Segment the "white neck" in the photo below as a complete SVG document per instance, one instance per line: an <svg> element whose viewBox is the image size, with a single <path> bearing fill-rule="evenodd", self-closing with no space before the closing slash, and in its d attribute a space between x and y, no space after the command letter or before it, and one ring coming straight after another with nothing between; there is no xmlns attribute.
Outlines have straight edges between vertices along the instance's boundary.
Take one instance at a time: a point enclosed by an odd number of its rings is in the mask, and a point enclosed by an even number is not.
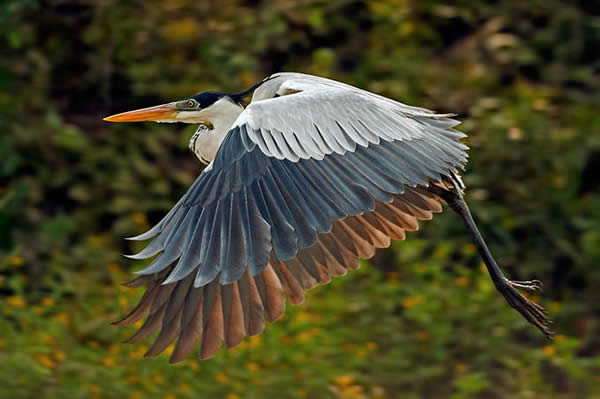
<svg viewBox="0 0 600 399"><path fill-rule="evenodd" d="M234 122L244 109L241 105L237 104L226 98L219 100L210 106L186 118L185 122L212 125L212 129L208 129L204 126L200 126L190 141L190 147L200 160L205 163L213 160L223 140L229 131Z"/></svg>

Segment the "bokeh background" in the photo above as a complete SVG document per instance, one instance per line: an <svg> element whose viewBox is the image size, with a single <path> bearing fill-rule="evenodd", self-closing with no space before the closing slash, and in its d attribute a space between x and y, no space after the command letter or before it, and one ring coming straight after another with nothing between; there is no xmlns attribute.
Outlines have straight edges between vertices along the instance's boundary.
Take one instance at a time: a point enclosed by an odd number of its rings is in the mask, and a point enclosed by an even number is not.
<svg viewBox="0 0 600 399"><path fill-rule="evenodd" d="M419 0L201 0L152 1L148 0L3 0L0 5L0 392L1 398L266 398L512 398L600 398L600 5L599 1L519 0L469 1ZM459 114L472 154L466 173L467 199L499 263L513 279L539 278L545 282L545 292L537 298L555 319L556 340L550 342L512 310L494 289L458 216L448 211L421 225L421 230L381 252L358 271L309 292L304 306L290 307L285 317L236 349L202 362L193 358L171 367L165 354L153 359L141 358L148 345L129 346L120 342L135 330L109 325L136 303L142 292L119 286L144 264L120 257L141 248L121 238L143 232L170 208L202 169L186 146L194 126L103 123L101 118L112 113L170 101L209 89L238 93L272 72L286 70L332 77L410 104Z"/></svg>

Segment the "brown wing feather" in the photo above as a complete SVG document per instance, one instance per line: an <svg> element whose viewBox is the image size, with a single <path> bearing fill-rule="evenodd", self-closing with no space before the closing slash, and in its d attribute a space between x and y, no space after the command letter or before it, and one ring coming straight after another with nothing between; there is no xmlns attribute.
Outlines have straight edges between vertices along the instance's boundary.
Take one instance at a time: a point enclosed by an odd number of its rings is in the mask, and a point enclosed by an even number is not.
<svg viewBox="0 0 600 399"><path fill-rule="evenodd" d="M175 363L183 360L191 354L197 342L201 339L203 331L203 296L204 287L190 289L186 297L181 323L181 331L172 355L170 359L170 363Z"/></svg>
<svg viewBox="0 0 600 399"><path fill-rule="evenodd" d="M237 346L247 334L246 328L244 322L244 314L237 282L231 283L231 297L229 306L230 310L228 313L228 319L224 320L225 334L225 345L227 349ZM224 312L225 314L225 307Z"/></svg>
<svg viewBox="0 0 600 399"><path fill-rule="evenodd" d="M153 343L144 356L147 357L151 357L156 356L163 352L173 341L179 333L182 313L182 309L180 309L172 320L163 319L162 323L162 327L160 332Z"/></svg>
<svg viewBox="0 0 600 399"><path fill-rule="evenodd" d="M348 269L357 269L360 265L360 258L371 258L376 248L389 247L391 240L405 239L405 231L418 230L418 220L430 219L433 213L441 212L440 198L423 186L413 188L407 187L404 194L395 196L391 203L377 202L373 211L333 222L331 232L319 234L317 242L312 247L300 249L296 257L287 261L280 261L273 252L270 261L264 270L256 276L252 276L246 271L240 280L225 286L219 285L219 276L204 287L193 288L193 274L177 283L161 285L171 268L159 275L143 276L124 284L130 287L147 286L147 290L135 308L126 316L113 324L128 325L147 317L140 329L125 342L136 343L142 341L160 328L160 332L146 355L154 356L164 351L173 340L178 337L170 362L178 362L188 357L200 341L200 359L206 359L216 354L224 342L227 349L238 345L246 335L256 335L263 331L266 320L273 323L285 312L284 294L293 305L303 303L305 290L330 282L332 276L345 275Z"/></svg>
<svg viewBox="0 0 600 399"><path fill-rule="evenodd" d="M218 279L216 279L208 285L214 286L214 299L211 301L206 301L205 304L209 303L209 305L205 307L203 313L208 316L204 328L204 332L200 350L200 359L206 359L216 354L222 345L224 338L224 328L223 319L222 302L220 293L221 289L221 285L218 283Z"/></svg>
<svg viewBox="0 0 600 399"><path fill-rule="evenodd" d="M264 329L264 319L265 309L259 292L256 285L255 279L249 275L247 271L244 276L247 280L248 296L248 303L249 311L247 329L248 335L256 335L261 333Z"/></svg>
<svg viewBox="0 0 600 399"><path fill-rule="evenodd" d="M137 332L132 336L124 341L126 343L137 343L141 342L150 336L159 328L161 324L162 318L166 309L166 305L163 305L158 311L149 315L143 324Z"/></svg>

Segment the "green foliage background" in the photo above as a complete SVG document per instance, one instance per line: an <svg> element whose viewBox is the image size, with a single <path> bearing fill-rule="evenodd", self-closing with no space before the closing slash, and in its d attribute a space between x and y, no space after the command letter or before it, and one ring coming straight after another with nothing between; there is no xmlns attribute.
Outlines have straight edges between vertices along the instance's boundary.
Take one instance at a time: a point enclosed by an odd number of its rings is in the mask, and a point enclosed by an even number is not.
<svg viewBox="0 0 600 399"><path fill-rule="evenodd" d="M596 1L522 0L467 1L419 0L223 0L217 1L3 0L0 11L0 396L8 398L347 398L600 398L600 3ZM178 99L206 89L240 92L273 71L300 71L335 78L411 104L460 115L472 152L464 179L468 187L467 198L500 264L513 279L541 278L546 284L541 300L555 320L556 341L551 343L513 311L493 288L466 231L455 214L445 212L352 274L310 292L304 305L290 308L285 318L236 349L204 362L193 359L169 367L167 356L143 360L144 347L119 343L134 330L110 326L142 293L118 286L143 265L120 257L139 248L121 238L144 231L175 203L201 169L187 147L193 126L103 123L100 119L107 114Z"/></svg>

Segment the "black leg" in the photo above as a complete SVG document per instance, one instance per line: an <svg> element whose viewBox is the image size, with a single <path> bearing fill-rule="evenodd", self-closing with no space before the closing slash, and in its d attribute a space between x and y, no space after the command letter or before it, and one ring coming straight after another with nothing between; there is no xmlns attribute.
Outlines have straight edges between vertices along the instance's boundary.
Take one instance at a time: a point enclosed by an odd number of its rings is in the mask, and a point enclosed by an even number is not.
<svg viewBox="0 0 600 399"><path fill-rule="evenodd" d="M477 227L468 207L461 194L457 192L448 190L434 185L430 186L431 191L438 195L447 202L452 209L461 216L466 226L473 236L474 241L480 254L483 259L492 280L496 288L505 298L508 303L515 309L520 312L522 316L541 331L549 338L552 338L552 333L548 327L550 321L546 315L545 310L539 305L527 299L518 292L518 289L530 291L541 290L542 285L540 281L536 280L528 281L511 281L506 278L496 263Z"/></svg>

